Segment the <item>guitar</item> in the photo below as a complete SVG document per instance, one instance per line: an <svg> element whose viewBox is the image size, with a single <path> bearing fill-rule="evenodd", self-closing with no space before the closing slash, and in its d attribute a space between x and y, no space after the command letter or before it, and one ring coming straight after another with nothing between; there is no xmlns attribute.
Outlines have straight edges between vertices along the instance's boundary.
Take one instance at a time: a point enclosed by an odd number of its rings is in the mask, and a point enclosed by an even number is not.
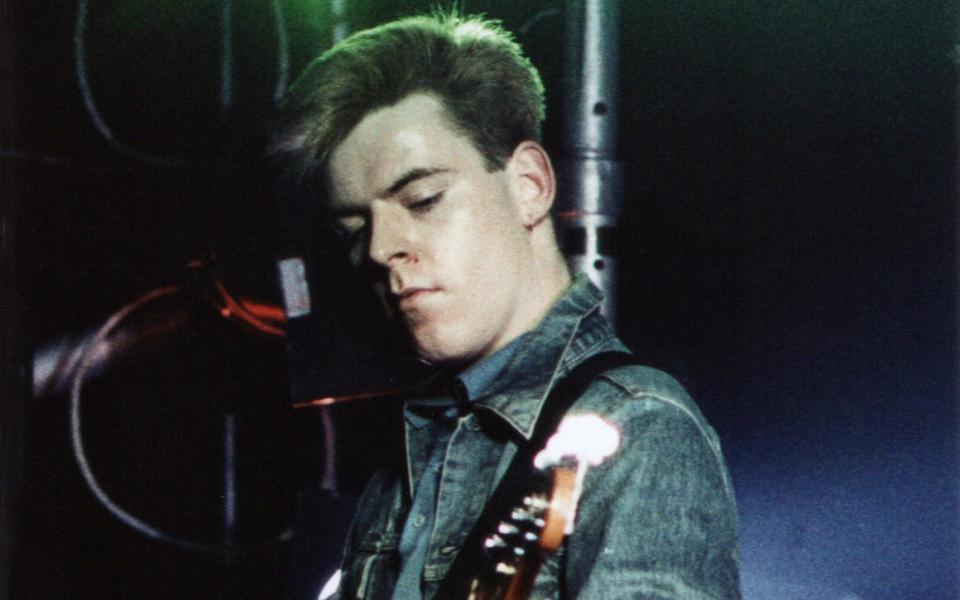
<svg viewBox="0 0 960 600"><path fill-rule="evenodd" d="M538 572L547 558L558 550L566 536L573 532L579 501L587 468L599 465L619 447L619 431L595 414L567 416L534 461L535 470L529 491L511 510L484 541L483 560L477 575L471 582L466 600L527 600Z"/></svg>

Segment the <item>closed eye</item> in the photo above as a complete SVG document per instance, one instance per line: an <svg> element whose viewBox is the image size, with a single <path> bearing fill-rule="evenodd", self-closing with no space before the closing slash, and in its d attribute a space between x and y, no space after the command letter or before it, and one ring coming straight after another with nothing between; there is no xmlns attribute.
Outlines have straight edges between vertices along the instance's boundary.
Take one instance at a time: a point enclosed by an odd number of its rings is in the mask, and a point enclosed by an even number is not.
<svg viewBox="0 0 960 600"><path fill-rule="evenodd" d="M443 197L443 193L438 193L426 198L413 202L408 205L408 209L414 212L423 213L428 211L434 207Z"/></svg>

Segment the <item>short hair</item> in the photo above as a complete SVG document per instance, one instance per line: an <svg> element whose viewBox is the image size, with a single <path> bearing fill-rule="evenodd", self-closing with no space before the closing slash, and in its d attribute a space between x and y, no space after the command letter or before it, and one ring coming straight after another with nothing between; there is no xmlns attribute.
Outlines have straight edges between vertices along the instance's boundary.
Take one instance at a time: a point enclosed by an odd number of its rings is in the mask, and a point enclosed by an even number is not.
<svg viewBox="0 0 960 600"><path fill-rule="evenodd" d="M474 16L435 12L431 15L408 17L354 34L316 58L291 88L283 105L271 154L288 155L301 177L318 167L323 170L331 153L369 112L393 105L415 92L429 93L439 97L452 124L466 134L484 158L489 171L501 170L517 145L526 140L540 141L541 125L545 117L544 88L539 74L510 33L497 21Z"/></svg>

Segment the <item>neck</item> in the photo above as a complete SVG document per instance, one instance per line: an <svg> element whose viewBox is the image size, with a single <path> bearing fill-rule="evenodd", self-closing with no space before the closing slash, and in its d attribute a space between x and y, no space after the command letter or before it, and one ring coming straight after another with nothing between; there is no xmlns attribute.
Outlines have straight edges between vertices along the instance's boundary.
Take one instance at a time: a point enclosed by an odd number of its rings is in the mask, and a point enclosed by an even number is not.
<svg viewBox="0 0 960 600"><path fill-rule="evenodd" d="M556 241L551 225L549 220L540 224L533 233L533 269L531 274L538 290L538 296L537 303L540 308L535 325L549 309L560 295L565 291L570 284L571 280L569 269Z"/></svg>

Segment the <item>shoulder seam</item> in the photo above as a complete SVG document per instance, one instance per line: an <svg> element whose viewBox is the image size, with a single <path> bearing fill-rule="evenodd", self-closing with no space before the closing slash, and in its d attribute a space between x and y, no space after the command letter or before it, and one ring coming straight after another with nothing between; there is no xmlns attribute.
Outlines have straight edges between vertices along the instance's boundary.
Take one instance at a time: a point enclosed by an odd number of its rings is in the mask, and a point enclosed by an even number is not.
<svg viewBox="0 0 960 600"><path fill-rule="evenodd" d="M692 421L712 452L717 463L721 468L720 470L726 493L733 499L733 492L732 483L729 479L729 475L724 468L725 463L722 451L719 445L719 439L715 435L710 435L710 429L704 418L698 416L686 406L669 396L648 391L637 390L635 393L609 375L619 369L628 368L634 365L628 365L623 367L617 367L601 374L597 379L605 379L628 395L628 399L633 400L648 399L657 400L678 410Z"/></svg>
<svg viewBox="0 0 960 600"><path fill-rule="evenodd" d="M644 391L634 392L623 385L605 373L600 376L607 380L628 394L629 399L633 400L648 399L646 398L658 400L679 410L696 423L698 427L708 440L710 439L704 430L701 421L693 411L672 397L657 393L648 391Z"/></svg>

